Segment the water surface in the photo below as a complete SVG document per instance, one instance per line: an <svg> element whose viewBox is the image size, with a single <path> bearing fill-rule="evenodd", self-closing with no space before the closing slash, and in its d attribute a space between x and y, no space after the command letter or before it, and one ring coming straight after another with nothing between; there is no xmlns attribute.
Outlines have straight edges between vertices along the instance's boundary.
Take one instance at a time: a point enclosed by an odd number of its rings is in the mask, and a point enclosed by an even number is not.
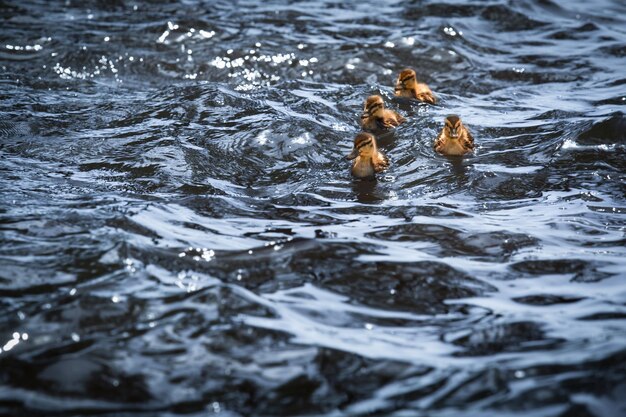
<svg viewBox="0 0 626 417"><path fill-rule="evenodd" d="M617 416L626 414L626 295L625 202L626 6L620 1L501 1L213 2L68 1L3 2L0 9L0 413L19 416L145 415L228 416ZM375 181L353 181L343 158L350 150L365 96L379 93L410 121L380 140L393 165ZM433 152L432 142L448 113L458 113L477 139L476 153L464 159L448 159ZM393 100L394 77L406 66L413 67L441 100L437 107Z"/></svg>

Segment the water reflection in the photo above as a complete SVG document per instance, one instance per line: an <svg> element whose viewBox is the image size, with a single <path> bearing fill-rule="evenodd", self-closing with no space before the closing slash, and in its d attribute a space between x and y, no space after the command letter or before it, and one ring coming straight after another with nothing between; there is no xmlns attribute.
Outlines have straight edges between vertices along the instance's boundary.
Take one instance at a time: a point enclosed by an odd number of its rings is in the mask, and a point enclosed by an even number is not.
<svg viewBox="0 0 626 417"><path fill-rule="evenodd" d="M468 165L471 164L471 160L460 156L445 156L445 160L446 159L457 182L458 186L463 186L467 184L469 180L468 171Z"/></svg>
<svg viewBox="0 0 626 417"><path fill-rule="evenodd" d="M386 196L383 188L375 177L359 179L354 179L352 183L352 190L356 198L359 203L370 204L379 203L385 200Z"/></svg>

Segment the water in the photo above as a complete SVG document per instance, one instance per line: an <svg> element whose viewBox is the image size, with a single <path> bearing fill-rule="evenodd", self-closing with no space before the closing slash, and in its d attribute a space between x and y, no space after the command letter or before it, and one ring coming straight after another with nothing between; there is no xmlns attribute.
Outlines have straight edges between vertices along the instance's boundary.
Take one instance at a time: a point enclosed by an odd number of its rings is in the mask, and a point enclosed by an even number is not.
<svg viewBox="0 0 626 417"><path fill-rule="evenodd" d="M0 55L0 296L0 413L4 415L321 416L617 416L626 414L626 296L625 201L626 7L621 1L571 2L529 0L516 2L238 2L47 2L10 2L1 6ZM410 121L379 141L393 164L376 182L352 180L344 156L350 151L364 97L377 92ZM465 159L447 159L432 152L432 142L448 113L459 113L476 137L478 151ZM437 107L392 100L396 73L412 66L441 99Z"/></svg>

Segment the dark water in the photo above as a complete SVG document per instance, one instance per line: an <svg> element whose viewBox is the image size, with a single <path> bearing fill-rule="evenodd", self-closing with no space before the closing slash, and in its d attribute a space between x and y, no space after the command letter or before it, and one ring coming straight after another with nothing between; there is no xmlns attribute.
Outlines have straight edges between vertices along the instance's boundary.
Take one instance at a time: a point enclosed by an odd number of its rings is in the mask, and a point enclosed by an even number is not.
<svg viewBox="0 0 626 417"><path fill-rule="evenodd" d="M44 1L0 1L0 414L22 416L142 415L187 416L626 416L626 186L626 7L622 1L359 2L220 2ZM411 121L380 141L393 166L375 182L353 182L343 156L350 151L364 97L377 92ZM430 146L447 113L459 113L479 144L475 156L449 160L435 154ZM413 67L441 99L435 107L392 101L394 77L405 66Z"/></svg>

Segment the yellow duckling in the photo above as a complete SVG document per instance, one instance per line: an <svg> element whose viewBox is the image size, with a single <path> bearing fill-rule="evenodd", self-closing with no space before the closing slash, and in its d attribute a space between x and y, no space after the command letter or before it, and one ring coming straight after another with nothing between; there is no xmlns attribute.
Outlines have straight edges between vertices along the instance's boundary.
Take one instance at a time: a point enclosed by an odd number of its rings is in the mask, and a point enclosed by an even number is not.
<svg viewBox="0 0 626 417"><path fill-rule="evenodd" d="M463 125L460 119L457 115L450 115L446 117L444 127L438 136L434 143L434 150L445 155L453 155L458 156L463 155L474 150L474 140L468 129Z"/></svg>
<svg viewBox="0 0 626 417"><path fill-rule="evenodd" d="M364 111L361 117L361 124L363 129L374 132L384 131L396 127L405 121L404 117L392 110L385 109L384 101L380 95L372 95L365 100Z"/></svg>
<svg viewBox="0 0 626 417"><path fill-rule="evenodd" d="M411 69L405 69L400 74L397 80L395 88L395 96L412 98L424 102L431 104L436 104L436 99L431 90L427 84L418 82L417 80L415 71Z"/></svg>
<svg viewBox="0 0 626 417"><path fill-rule="evenodd" d="M352 151L345 159L353 160L351 172L353 176L360 178L370 177L377 173L381 172L389 167L389 161L387 157L377 149L376 139L372 134L361 132L354 138L354 147Z"/></svg>

